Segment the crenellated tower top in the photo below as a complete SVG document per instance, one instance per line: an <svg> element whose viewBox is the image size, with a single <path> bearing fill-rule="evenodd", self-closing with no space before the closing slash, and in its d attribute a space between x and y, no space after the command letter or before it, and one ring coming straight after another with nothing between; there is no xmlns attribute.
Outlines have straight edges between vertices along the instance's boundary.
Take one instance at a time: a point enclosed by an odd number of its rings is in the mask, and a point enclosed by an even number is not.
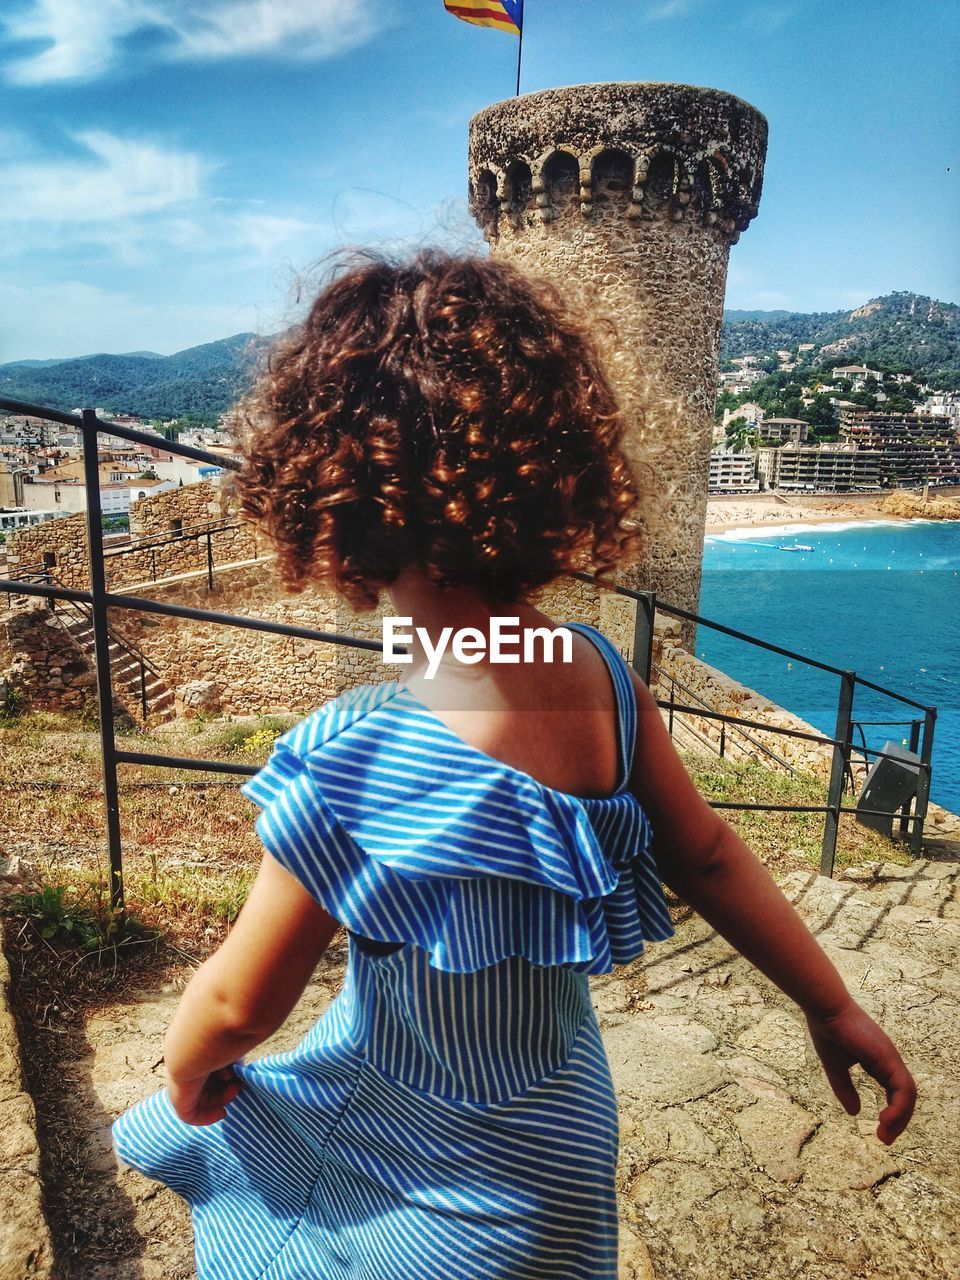
<svg viewBox="0 0 960 1280"><path fill-rule="evenodd" d="M497 241L505 217L516 231L526 222L550 223L562 211L574 209L589 219L600 205L620 204L627 219L639 221L665 217L676 222L696 220L733 244L759 210L768 125L760 111L729 93L694 86L642 82L583 85L542 91L500 102L478 113L470 122L469 190L472 210L488 241Z"/></svg>
<svg viewBox="0 0 960 1280"><path fill-rule="evenodd" d="M724 292L730 247L759 211L768 123L756 108L732 94L692 85L642 82L588 84L538 92L496 103L470 121L469 189L471 209L494 253L535 276L548 278L593 310L615 320L616 338L607 326L597 326L597 343L606 343L627 428L624 445L643 492L635 514L646 541L635 561L620 568L623 585L653 590L669 602L695 612L698 605ZM613 609L615 603L605 596L601 609ZM683 636L692 644L692 627Z"/></svg>

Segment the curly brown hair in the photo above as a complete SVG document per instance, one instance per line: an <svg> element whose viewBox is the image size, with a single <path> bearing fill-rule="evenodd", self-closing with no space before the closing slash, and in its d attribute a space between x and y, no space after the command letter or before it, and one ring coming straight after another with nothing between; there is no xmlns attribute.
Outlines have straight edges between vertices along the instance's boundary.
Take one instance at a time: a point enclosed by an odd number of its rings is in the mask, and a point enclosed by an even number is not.
<svg viewBox="0 0 960 1280"><path fill-rule="evenodd" d="M370 252L356 254L317 296L305 320L278 344L244 406L247 435L238 441L243 463L232 479L241 515L257 523L276 547L280 578L288 592L299 593L312 581L343 594L357 613L377 607L381 591L408 565L417 565L438 587L473 586L493 600L518 601L573 568L590 567L577 560L583 550L600 578L639 546L639 531L624 522L640 495L620 443L625 425L586 320L546 281L534 279L502 261L428 249L401 263Z"/></svg>

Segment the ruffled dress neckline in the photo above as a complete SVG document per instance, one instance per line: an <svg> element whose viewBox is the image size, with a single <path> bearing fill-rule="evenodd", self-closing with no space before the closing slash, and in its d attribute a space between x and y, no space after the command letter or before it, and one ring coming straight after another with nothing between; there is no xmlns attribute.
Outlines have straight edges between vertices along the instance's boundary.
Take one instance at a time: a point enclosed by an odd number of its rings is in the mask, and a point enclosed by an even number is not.
<svg viewBox="0 0 960 1280"><path fill-rule="evenodd" d="M241 786L242 793L264 808L254 826L266 848L351 932L378 942L412 942L426 949L435 968L469 972L518 953L539 965L566 964L600 974L641 954L644 939L665 939L673 932L651 848L652 830L640 801L626 787L636 727L636 705L625 661L607 638L586 624L567 624L587 631L607 659L617 697L621 784L611 796L591 798L558 791L466 743L397 682L358 686L333 699L279 738L265 767Z"/></svg>

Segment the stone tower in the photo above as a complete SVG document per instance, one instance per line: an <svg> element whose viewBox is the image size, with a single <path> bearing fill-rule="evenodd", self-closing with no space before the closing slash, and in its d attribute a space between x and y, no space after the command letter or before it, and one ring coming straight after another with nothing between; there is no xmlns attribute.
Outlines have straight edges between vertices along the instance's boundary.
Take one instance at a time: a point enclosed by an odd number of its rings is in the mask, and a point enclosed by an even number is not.
<svg viewBox="0 0 960 1280"><path fill-rule="evenodd" d="M620 339L607 349L628 423L626 447L644 497L637 513L646 543L639 561L620 567L618 579L626 587L655 590L665 601L696 612L699 599L713 409L729 247L758 212L768 127L758 110L731 94L692 86L655 83L608 83L552 89L507 100L481 111L470 122L469 184L471 208L492 250L533 274L548 277L615 322ZM600 625L624 645L625 599L604 591L594 609ZM554 611L549 594L539 604L555 618L574 616Z"/></svg>

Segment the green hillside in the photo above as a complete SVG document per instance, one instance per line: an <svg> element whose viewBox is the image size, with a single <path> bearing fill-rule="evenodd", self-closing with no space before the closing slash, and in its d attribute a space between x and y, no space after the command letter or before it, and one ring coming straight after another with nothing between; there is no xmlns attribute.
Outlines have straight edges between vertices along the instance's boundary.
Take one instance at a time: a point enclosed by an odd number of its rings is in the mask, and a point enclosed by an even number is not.
<svg viewBox="0 0 960 1280"><path fill-rule="evenodd" d="M187 416L215 418L231 406L245 387L265 346L265 339L246 333L183 350L165 358L149 354L123 355L99 355L48 364L21 362L0 366L0 396L37 403L69 412L80 407L99 407L110 413L130 413L153 419Z"/></svg>
<svg viewBox="0 0 960 1280"><path fill-rule="evenodd" d="M0 365L0 396L34 402L67 411L82 407L99 407L110 413L131 413L150 418L195 417L212 419L229 409L243 390L269 340L245 333L162 357L149 353L95 356L56 362L41 360ZM783 311L733 311L726 313L722 336L721 361L748 354L768 356L780 349L794 350L801 343L814 343L814 350L805 354L804 363L861 362L909 370L936 387L960 387L960 307L904 291L873 300L850 312L794 313Z"/></svg>
<svg viewBox="0 0 960 1280"><path fill-rule="evenodd" d="M793 350L801 343L815 343L815 350L807 355L817 362L840 358L849 363L862 363L909 370L938 387L960 387L960 306L907 292L898 292L870 301L852 311L815 313L755 312L726 312L721 345L721 361L744 355L767 355L779 349Z"/></svg>

